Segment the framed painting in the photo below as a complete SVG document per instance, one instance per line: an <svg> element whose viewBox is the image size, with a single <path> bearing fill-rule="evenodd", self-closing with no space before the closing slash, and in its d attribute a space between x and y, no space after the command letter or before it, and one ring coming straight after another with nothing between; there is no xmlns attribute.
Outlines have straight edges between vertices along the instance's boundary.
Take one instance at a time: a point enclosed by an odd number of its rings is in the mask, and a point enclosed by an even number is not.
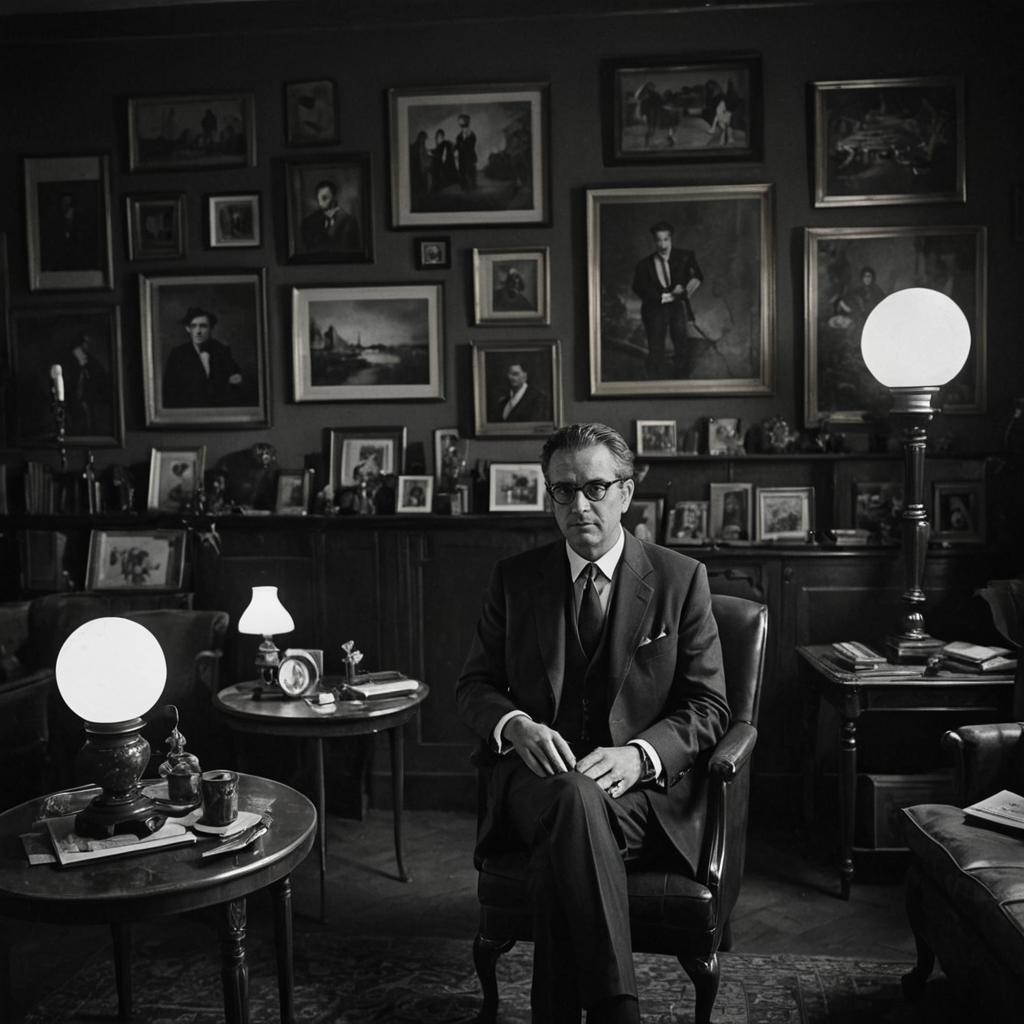
<svg viewBox="0 0 1024 1024"><path fill-rule="evenodd" d="M151 449L147 508L148 512L167 512L176 513L193 511L198 493L204 479L206 450L204 446L182 449Z"/></svg>
<svg viewBox="0 0 1024 1024"><path fill-rule="evenodd" d="M458 429L453 426L443 428L435 428L433 432L433 451L435 476L440 486L446 475L458 478L464 468L468 454L468 443L461 440Z"/></svg>
<svg viewBox="0 0 1024 1024"><path fill-rule="evenodd" d="M963 369L942 389L941 406L946 413L982 413L986 407L986 230L983 226L838 228L805 228L805 423L810 427L827 416L832 423L861 423L889 412L889 392L871 376L861 356L860 343L863 325L871 310L890 293L912 287L933 288L951 297L963 311L971 328L971 349Z"/></svg>
<svg viewBox="0 0 1024 1024"><path fill-rule="evenodd" d="M605 164L753 161L762 159L763 111L760 57L754 53L740 55L605 61L602 66L605 114Z"/></svg>
<svg viewBox="0 0 1024 1024"><path fill-rule="evenodd" d="M554 339L526 341L472 341L475 433L479 436L526 437L549 433L557 427L562 417L560 350L558 341Z"/></svg>
<svg viewBox="0 0 1024 1024"><path fill-rule="evenodd" d="M434 481L433 477L426 475L400 475L398 479L398 490L396 504L396 511L400 513L430 513L432 510Z"/></svg>
<svg viewBox="0 0 1024 1024"><path fill-rule="evenodd" d="M757 506L757 540L761 543L795 542L806 543L813 526L814 489L810 487L759 487L756 492Z"/></svg>
<svg viewBox="0 0 1024 1024"><path fill-rule="evenodd" d="M946 202L966 203L964 79L960 76L923 77L813 82L815 176L814 197L816 207L883 205Z"/></svg>
<svg viewBox="0 0 1024 1024"><path fill-rule="evenodd" d="M414 256L416 269L420 270L441 269L449 269L451 265L451 243L448 237L433 236L414 239Z"/></svg>
<svg viewBox="0 0 1024 1024"><path fill-rule="evenodd" d="M985 486L983 480L963 482L934 482L931 516L931 539L943 543L983 543L985 539Z"/></svg>
<svg viewBox="0 0 1024 1024"><path fill-rule="evenodd" d="M711 540L729 542L750 542L753 538L753 485L749 483L710 483L709 518L708 535Z"/></svg>
<svg viewBox="0 0 1024 1024"><path fill-rule="evenodd" d="M699 395L749 395L772 394L775 348L774 257L771 184L695 187L613 188L587 191L590 387L592 396Z"/></svg>
<svg viewBox="0 0 1024 1024"><path fill-rule="evenodd" d="M14 445L26 447L55 444L57 436L57 426L52 399L56 397L61 403L66 446L89 448L120 447L125 443L122 376L122 348L120 306L84 306L80 307L56 307L13 311L11 319L9 357L12 385L8 390L10 439Z"/></svg>
<svg viewBox="0 0 1024 1024"><path fill-rule="evenodd" d="M319 288L294 288L292 294L293 331L292 354L295 402L326 401L444 399L443 293L441 284L417 285L359 285Z"/></svg>
<svg viewBox="0 0 1024 1024"><path fill-rule="evenodd" d="M168 170L172 171L253 167L256 161L254 102L251 94L230 93L211 95L159 96L132 98L128 100L128 132L129 172Z"/></svg>
<svg viewBox="0 0 1024 1024"><path fill-rule="evenodd" d="M474 321L476 325L497 324L550 324L550 289L549 248L523 248L506 249L473 249Z"/></svg>
<svg viewBox="0 0 1024 1024"><path fill-rule="evenodd" d="M675 455L677 451L677 424L675 420L636 420L636 455L641 456L652 456Z"/></svg>
<svg viewBox="0 0 1024 1024"><path fill-rule="evenodd" d="M740 417L718 417L710 416L707 421L707 449L709 455L734 455L744 453L743 438Z"/></svg>
<svg viewBox="0 0 1024 1024"><path fill-rule="evenodd" d="M640 540L656 543L660 543L663 533L665 496L634 493L628 509L622 515L622 526Z"/></svg>
<svg viewBox="0 0 1024 1024"><path fill-rule="evenodd" d="M50 290L108 290L113 287L112 236L110 205L109 160L105 154L80 156L30 157L24 159L24 175L29 287L31 291Z"/></svg>
<svg viewBox="0 0 1024 1024"><path fill-rule="evenodd" d="M290 515L305 515L308 511L311 497L312 475L310 470L279 470L276 477L274 510L275 514Z"/></svg>
<svg viewBox="0 0 1024 1024"><path fill-rule="evenodd" d="M106 529L91 530L86 571L86 590L173 591L180 589L184 576L186 530L153 530Z"/></svg>
<svg viewBox="0 0 1024 1024"><path fill-rule="evenodd" d="M211 195L207 197L207 235L208 245L210 249L256 248L261 245L260 200L259 193L239 193L235 194Z"/></svg>
<svg viewBox="0 0 1024 1024"><path fill-rule="evenodd" d="M139 195L126 197L129 260L157 260L182 258L185 254L187 239L186 199L183 193L160 195Z"/></svg>
<svg viewBox="0 0 1024 1024"><path fill-rule="evenodd" d="M264 269L236 273L163 276L140 274L140 306L146 427L257 427L269 425L265 277Z"/></svg>
<svg viewBox="0 0 1024 1024"><path fill-rule="evenodd" d="M284 83L285 123L285 143L290 146L331 145L339 142L336 90L335 81L328 79L316 79Z"/></svg>
<svg viewBox="0 0 1024 1024"><path fill-rule="evenodd" d="M544 224L549 218L548 169L548 85L539 83L391 89L389 93L391 160L391 214L393 227L508 225Z"/></svg>
<svg viewBox="0 0 1024 1024"><path fill-rule="evenodd" d="M489 511L540 512L544 510L545 492L543 475L540 463L491 463L489 467Z"/></svg>
<svg viewBox="0 0 1024 1024"><path fill-rule="evenodd" d="M898 543L900 539L901 523L904 501L903 483L888 482L854 481L853 486L853 529L866 531L873 539L886 543Z"/></svg>
<svg viewBox="0 0 1024 1024"><path fill-rule="evenodd" d="M373 237L371 191L371 162L369 152L332 155L287 162L285 171L287 192L288 258L293 263L328 263L373 262Z"/></svg>
<svg viewBox="0 0 1024 1024"><path fill-rule="evenodd" d="M688 500L675 503L670 511L666 527L665 544L669 546L693 546L707 543L708 535L709 502L702 500Z"/></svg>
<svg viewBox="0 0 1024 1024"><path fill-rule="evenodd" d="M333 490L353 486L364 480L372 481L386 475L400 475L403 469L406 440L406 428L402 426L362 427L330 428L328 434L329 485Z"/></svg>

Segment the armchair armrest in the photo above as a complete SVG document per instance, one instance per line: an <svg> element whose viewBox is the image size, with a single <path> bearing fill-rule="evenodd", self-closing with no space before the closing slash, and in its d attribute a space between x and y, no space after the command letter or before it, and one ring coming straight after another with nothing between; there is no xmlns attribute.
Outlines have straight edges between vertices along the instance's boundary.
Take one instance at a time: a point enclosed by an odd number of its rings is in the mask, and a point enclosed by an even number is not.
<svg viewBox="0 0 1024 1024"><path fill-rule="evenodd" d="M731 781L747 763L752 754L757 738L757 731L755 727L745 722L737 722L732 724L713 750L709 764L709 772L712 777L727 782Z"/></svg>
<svg viewBox="0 0 1024 1024"><path fill-rule="evenodd" d="M203 650L196 655L195 662L195 679L211 699L219 689L220 666L223 655L223 651Z"/></svg>
<svg viewBox="0 0 1024 1024"><path fill-rule="evenodd" d="M1020 783L1024 766L1024 723L996 723L968 726L946 732L942 739L943 749L952 756L955 790L959 806L965 806L1005 788L1016 788Z"/></svg>

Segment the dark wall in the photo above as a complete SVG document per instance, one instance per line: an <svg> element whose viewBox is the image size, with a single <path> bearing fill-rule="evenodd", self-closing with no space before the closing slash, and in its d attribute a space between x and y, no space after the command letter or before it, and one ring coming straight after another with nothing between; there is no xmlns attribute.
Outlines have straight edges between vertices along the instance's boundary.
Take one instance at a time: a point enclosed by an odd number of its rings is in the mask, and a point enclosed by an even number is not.
<svg viewBox="0 0 1024 1024"><path fill-rule="evenodd" d="M465 437L472 434L471 338L558 338L562 344L566 420L602 419L632 434L635 418L675 418L683 430L709 414L740 416L746 425L780 412L793 426L803 424L803 227L810 226L986 225L988 229L988 414L946 418L960 448L997 449L1016 394L1024 393L1019 327L1021 243L1014 240L1010 201L1022 154L1020 118L1021 72L1017 34L1008 28L1011 5L992 0L969 8L933 3L842 3L757 9L700 9L674 14L535 15L436 22L343 24L322 4L294 5L289 15L268 4L256 15L241 4L213 14L175 11L74 22L62 19L0 25L0 230L8 235L11 306L25 310L110 302L121 305L125 357L126 451L99 451L97 463L146 461L150 447L208 445L208 462L266 437L277 446L281 465L294 465L321 446L324 426L406 424L411 440L430 446L432 428L458 424ZM776 360L773 396L590 400L588 382L587 256L584 192L588 188L622 185L681 185L772 182L775 190ZM413 237L436 232L390 229L386 90L390 87L512 81L550 82L551 221L549 226L438 229L452 238L453 268L436 274L413 268ZM267 431L144 429L137 275L228 270L267 267L272 425ZM967 80L967 203L816 210L812 202L808 83L817 80L929 75L961 72ZM437 281L445 287L445 398L444 402L296 404L292 402L290 289L294 286ZM764 61L764 163L606 167L602 159L599 66L601 58L757 51ZM292 79L331 77L337 81L342 141L334 152L368 151L373 167L374 263L359 265L296 266L286 262L283 160L308 154L284 145L282 84ZM115 286L112 293L28 292L21 160L23 155L111 153ZM129 174L126 150L126 100L134 95L252 92L257 119L257 167L242 170ZM550 246L553 302L551 327L473 328L471 253L473 247ZM125 195L178 190L187 195L189 247L185 260L159 263L129 263L125 233ZM262 194L264 244L259 250L210 251L203 247L206 195L249 190ZM535 458L534 441L487 439L472 445L471 458ZM8 463L30 453L0 452Z"/></svg>

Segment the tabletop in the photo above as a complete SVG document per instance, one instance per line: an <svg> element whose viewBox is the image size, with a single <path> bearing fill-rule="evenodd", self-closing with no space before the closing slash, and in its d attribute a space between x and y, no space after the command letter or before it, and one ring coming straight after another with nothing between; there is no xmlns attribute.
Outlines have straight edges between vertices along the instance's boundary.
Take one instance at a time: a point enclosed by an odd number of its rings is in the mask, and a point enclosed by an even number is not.
<svg viewBox="0 0 1024 1024"><path fill-rule="evenodd" d="M957 671L944 667L935 674L925 675L925 664L885 664L876 669L854 670L845 666L833 651L830 644L797 646L797 653L827 681L841 686L854 685L884 688L923 684L930 688L955 687L983 687L995 685L1013 685L1014 673L976 673L965 670Z"/></svg>

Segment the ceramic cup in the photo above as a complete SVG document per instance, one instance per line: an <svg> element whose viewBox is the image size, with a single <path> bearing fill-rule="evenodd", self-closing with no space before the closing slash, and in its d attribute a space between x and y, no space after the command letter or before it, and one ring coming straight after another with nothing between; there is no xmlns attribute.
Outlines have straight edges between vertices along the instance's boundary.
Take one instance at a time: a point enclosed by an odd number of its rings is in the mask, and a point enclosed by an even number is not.
<svg viewBox="0 0 1024 1024"><path fill-rule="evenodd" d="M201 782L203 805L203 813L199 823L205 825L218 827L227 825L234 821L238 814L238 773L227 770L211 770L202 773Z"/></svg>

